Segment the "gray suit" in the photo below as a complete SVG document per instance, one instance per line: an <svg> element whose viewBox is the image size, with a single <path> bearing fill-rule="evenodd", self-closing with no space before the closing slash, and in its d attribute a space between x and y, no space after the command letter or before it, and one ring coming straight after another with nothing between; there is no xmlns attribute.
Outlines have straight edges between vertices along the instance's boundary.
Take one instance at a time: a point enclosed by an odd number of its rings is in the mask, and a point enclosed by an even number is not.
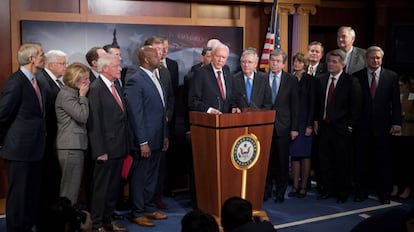
<svg viewBox="0 0 414 232"><path fill-rule="evenodd" d="M353 73L362 69L365 68L365 56L366 50L358 47L353 47L353 48L352 52L350 56L350 60L347 65L346 70L348 74L353 74Z"/></svg>
<svg viewBox="0 0 414 232"><path fill-rule="evenodd" d="M80 186L84 163L84 157L88 144L86 124L89 116L89 108L88 99L83 96L79 96L78 90L67 86L64 86L58 94L57 96L55 105L58 129L57 130L56 147L59 161L62 171L62 175L60 187L60 196L65 196L69 198L73 204L77 202L78 195Z"/></svg>

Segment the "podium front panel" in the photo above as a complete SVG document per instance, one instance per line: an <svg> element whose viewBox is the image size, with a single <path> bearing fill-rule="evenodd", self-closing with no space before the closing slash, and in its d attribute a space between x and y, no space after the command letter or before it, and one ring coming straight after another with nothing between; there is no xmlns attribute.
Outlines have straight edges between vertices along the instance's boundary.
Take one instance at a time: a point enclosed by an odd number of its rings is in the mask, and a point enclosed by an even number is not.
<svg viewBox="0 0 414 232"><path fill-rule="evenodd" d="M198 124L192 124L191 129L194 169L196 190L197 204L198 208L215 215L220 216L221 207L224 201L233 196L241 196L242 192L242 171L234 167L231 159L233 144L240 136L252 133L256 136L260 144L261 150L257 161L254 166L247 170L246 189L246 199L252 203L253 208L259 210L262 208L265 183L273 129L273 121L267 119L264 124L261 118L258 124L251 115L226 115L220 122L220 116L214 115L204 115L197 112L198 120ZM241 122L235 122L235 120L248 119L248 125L245 125ZM259 116L270 117L260 112ZM236 119L230 120L232 116ZM272 115L274 119L274 111Z"/></svg>

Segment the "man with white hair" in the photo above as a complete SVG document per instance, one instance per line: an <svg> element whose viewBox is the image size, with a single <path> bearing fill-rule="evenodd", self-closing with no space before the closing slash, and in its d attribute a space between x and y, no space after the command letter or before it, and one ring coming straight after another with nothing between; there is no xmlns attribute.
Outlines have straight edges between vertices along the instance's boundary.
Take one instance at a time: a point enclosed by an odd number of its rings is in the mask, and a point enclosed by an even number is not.
<svg viewBox="0 0 414 232"><path fill-rule="evenodd" d="M223 44L221 44L213 49L213 57L210 65L206 65L196 70L194 74L194 77L190 84L188 101L190 110L205 112L213 114L229 113L231 112L235 113L240 111L240 109L236 108L232 100L233 83L232 79L233 77L229 70L225 68L225 66L229 53L229 47Z"/></svg>
<svg viewBox="0 0 414 232"><path fill-rule="evenodd" d="M56 117L55 104L56 97L62 86L63 88L63 73L65 72L67 64L66 57L66 53L60 50L49 50L45 55L45 68L39 70L36 76L39 84L46 92L45 101L46 99L45 107L46 129L47 129L46 142L46 148L45 155L43 160L41 196L41 218L38 227L41 228L47 221L46 215L43 210L47 210L52 200L56 199L59 195L60 182L61 172L58 159L57 160L56 147L57 121Z"/></svg>
<svg viewBox="0 0 414 232"><path fill-rule="evenodd" d="M353 46L355 39L355 32L353 28L347 26L343 26L338 29L337 36L337 44L340 49L346 53L345 66L344 70L346 73L351 74L364 68L365 66L365 50L358 47Z"/></svg>
<svg viewBox="0 0 414 232"><path fill-rule="evenodd" d="M213 50L219 45L223 43L218 39L213 38L213 39L208 40L206 47L211 47Z"/></svg>

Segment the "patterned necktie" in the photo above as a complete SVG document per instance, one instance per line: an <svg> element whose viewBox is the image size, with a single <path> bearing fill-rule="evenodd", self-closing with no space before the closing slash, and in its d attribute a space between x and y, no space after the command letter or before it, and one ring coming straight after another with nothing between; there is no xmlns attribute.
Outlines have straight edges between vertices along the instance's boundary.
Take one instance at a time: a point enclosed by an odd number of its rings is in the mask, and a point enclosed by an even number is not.
<svg viewBox="0 0 414 232"><path fill-rule="evenodd" d="M60 79L56 79L57 85L58 83L59 88L62 88L64 85Z"/></svg>
<svg viewBox="0 0 414 232"><path fill-rule="evenodd" d="M272 87L271 85L272 93L272 101L274 104L276 99L278 87L277 84L277 78L276 74L272 73L273 78Z"/></svg>
<svg viewBox="0 0 414 232"><path fill-rule="evenodd" d="M225 95L223 86L222 81L221 75L221 71L217 71L217 82L219 86L220 92L223 100L224 98L225 100Z"/></svg>
<svg viewBox="0 0 414 232"><path fill-rule="evenodd" d="M117 103L120 107L123 112L124 110L124 108L122 103L121 100L118 95L114 84L112 82L111 86L111 90L112 94L114 97Z"/></svg>
<svg viewBox="0 0 414 232"><path fill-rule="evenodd" d="M252 79L249 77L246 78L246 84L245 82L246 87L246 91L247 97L248 102L250 103L251 98L252 86Z"/></svg>
<svg viewBox="0 0 414 232"><path fill-rule="evenodd" d="M372 77L370 89L371 95L373 99L375 97L377 85L376 74L375 72L372 72Z"/></svg>
<svg viewBox="0 0 414 232"><path fill-rule="evenodd" d="M313 76L314 74L314 70L312 65L309 65L308 72L308 74Z"/></svg>
<svg viewBox="0 0 414 232"><path fill-rule="evenodd" d="M32 83L38 99L41 110L43 112L42 96L41 95L39 87L37 81L36 77L33 77L32 82L34 83Z"/></svg>

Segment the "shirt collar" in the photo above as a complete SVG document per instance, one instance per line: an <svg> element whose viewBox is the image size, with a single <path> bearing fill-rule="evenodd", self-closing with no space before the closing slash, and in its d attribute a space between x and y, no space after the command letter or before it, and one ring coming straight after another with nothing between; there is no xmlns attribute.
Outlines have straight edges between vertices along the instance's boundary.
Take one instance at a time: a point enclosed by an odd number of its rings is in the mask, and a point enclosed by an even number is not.
<svg viewBox="0 0 414 232"><path fill-rule="evenodd" d="M32 80L34 76L34 74L32 73L23 66L20 66L20 69L29 80L30 81L32 82Z"/></svg>
<svg viewBox="0 0 414 232"><path fill-rule="evenodd" d="M104 75L100 74L100 76L102 80L108 88L109 89L111 90L111 85L114 83L112 82L105 77Z"/></svg>

